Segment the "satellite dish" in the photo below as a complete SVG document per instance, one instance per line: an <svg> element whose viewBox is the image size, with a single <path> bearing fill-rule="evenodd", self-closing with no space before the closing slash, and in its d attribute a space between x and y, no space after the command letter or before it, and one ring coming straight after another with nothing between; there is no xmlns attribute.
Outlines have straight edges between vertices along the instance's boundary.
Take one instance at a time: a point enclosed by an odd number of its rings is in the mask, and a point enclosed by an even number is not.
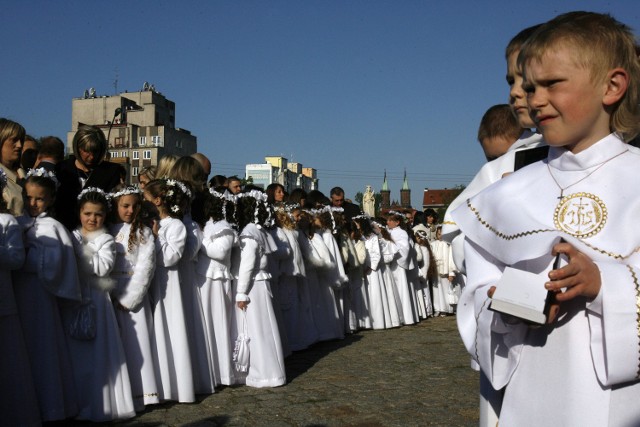
<svg viewBox="0 0 640 427"><path fill-rule="evenodd" d="M89 93L90 97L94 98L95 96L96 98L96 92L95 87L94 89L93 87L89 89Z"/></svg>
<svg viewBox="0 0 640 427"><path fill-rule="evenodd" d="M150 85L149 89L150 91L154 91L155 93L155 85Z"/></svg>
<svg viewBox="0 0 640 427"><path fill-rule="evenodd" d="M145 81L143 85L143 91L148 91L149 89L149 83Z"/></svg>
<svg viewBox="0 0 640 427"><path fill-rule="evenodd" d="M84 99L90 98L89 97L89 91L86 89L84 92Z"/></svg>

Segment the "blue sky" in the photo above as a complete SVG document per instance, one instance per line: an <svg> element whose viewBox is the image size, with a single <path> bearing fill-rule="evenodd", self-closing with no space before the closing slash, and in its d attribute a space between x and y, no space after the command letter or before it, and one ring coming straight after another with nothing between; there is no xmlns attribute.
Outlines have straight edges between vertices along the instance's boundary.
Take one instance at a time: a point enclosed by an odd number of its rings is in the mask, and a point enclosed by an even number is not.
<svg viewBox="0 0 640 427"><path fill-rule="evenodd" d="M0 81L0 116L19 121L32 136L57 135L64 139L71 126L71 98L81 96L86 88L95 87L99 95L114 95L116 77L118 91L138 91L146 80L176 104L176 126L189 130L198 137L199 149L213 161L213 173L243 175L245 163L262 163L267 155L280 155L318 170L321 190L327 193L335 184L344 187L349 198L369 184L378 192L386 168L393 199L398 199L404 170L408 173L414 207L421 204L423 188L447 188L467 183L485 160L476 138L478 121L489 106L507 101L504 49L510 38L522 29L573 9L607 12L640 31L640 3L636 0L610 1L577 0L559 1L435 1L144 1L14 1L3 1L3 22L0 28L4 61Z"/></svg>

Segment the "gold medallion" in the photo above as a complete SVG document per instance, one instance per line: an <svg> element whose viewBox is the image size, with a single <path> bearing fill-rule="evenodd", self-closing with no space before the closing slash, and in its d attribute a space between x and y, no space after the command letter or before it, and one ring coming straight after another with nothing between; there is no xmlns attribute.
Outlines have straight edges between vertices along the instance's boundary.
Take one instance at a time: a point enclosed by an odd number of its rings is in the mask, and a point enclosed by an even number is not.
<svg viewBox="0 0 640 427"><path fill-rule="evenodd" d="M562 197L555 210L554 215L554 223L556 228L567 233L579 238L586 238L591 237L599 233L606 223L607 217L607 210L605 204L595 195L588 193L581 192Z"/></svg>

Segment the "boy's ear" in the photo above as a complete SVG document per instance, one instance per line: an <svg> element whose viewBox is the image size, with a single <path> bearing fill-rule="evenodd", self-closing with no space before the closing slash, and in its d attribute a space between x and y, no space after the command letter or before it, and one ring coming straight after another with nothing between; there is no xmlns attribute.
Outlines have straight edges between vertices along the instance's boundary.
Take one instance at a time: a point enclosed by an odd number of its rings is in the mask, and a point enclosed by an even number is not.
<svg viewBox="0 0 640 427"><path fill-rule="evenodd" d="M606 82L606 89L603 98L603 105L610 106L618 102L623 96L625 94L629 84L629 76L626 70L622 68L614 68L607 73Z"/></svg>

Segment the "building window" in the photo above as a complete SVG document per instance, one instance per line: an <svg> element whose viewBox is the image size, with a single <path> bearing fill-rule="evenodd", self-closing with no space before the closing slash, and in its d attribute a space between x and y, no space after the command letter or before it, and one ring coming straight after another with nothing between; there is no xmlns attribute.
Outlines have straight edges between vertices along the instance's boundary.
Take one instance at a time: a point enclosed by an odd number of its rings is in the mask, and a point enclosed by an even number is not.
<svg viewBox="0 0 640 427"><path fill-rule="evenodd" d="M141 146L145 146L146 144L146 136L140 136L139 139L139 145Z"/></svg>
<svg viewBox="0 0 640 427"><path fill-rule="evenodd" d="M132 153L134 161L135 160L139 159L139 151L133 151Z"/></svg>
<svg viewBox="0 0 640 427"><path fill-rule="evenodd" d="M131 172L133 177L134 176L138 176L138 172L139 168L137 167L132 167Z"/></svg>
<svg viewBox="0 0 640 427"><path fill-rule="evenodd" d="M176 148L182 148L182 142L181 140L177 140L176 143Z"/></svg>
<svg viewBox="0 0 640 427"><path fill-rule="evenodd" d="M151 150L145 150L143 153L143 159L151 159Z"/></svg>
<svg viewBox="0 0 640 427"><path fill-rule="evenodd" d="M162 137L160 136L152 136L152 143L156 146L157 146L161 145L162 141Z"/></svg>
<svg viewBox="0 0 640 427"><path fill-rule="evenodd" d="M126 151L122 151L120 155L120 157L125 158L127 157L127 153Z"/></svg>

